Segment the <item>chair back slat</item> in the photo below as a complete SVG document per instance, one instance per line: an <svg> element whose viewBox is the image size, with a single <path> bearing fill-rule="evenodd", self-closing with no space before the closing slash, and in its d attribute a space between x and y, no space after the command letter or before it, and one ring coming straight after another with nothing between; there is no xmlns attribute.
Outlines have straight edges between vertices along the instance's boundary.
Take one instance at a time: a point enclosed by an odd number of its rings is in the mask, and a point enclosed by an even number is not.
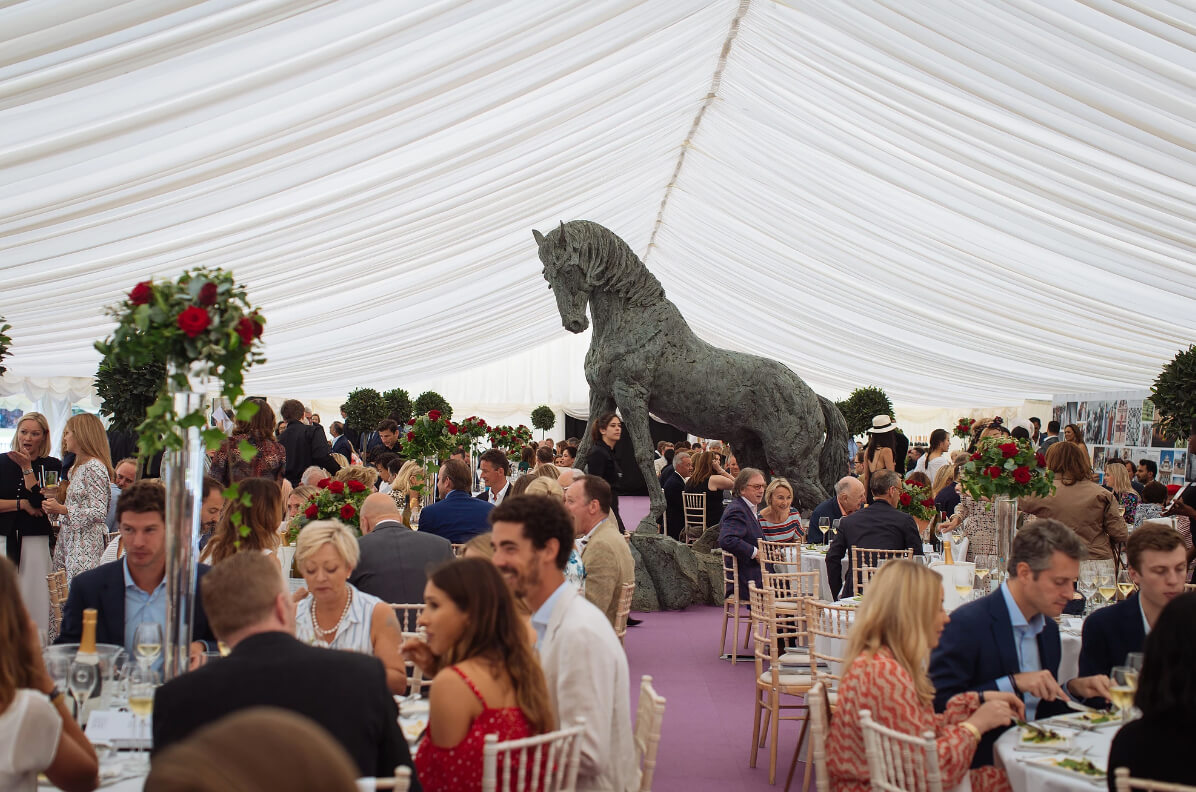
<svg viewBox="0 0 1196 792"><path fill-rule="evenodd" d="M902 559L911 559L913 554L912 549L894 550L888 550L864 548L853 546L851 560L851 573L856 595L863 595L867 585L883 563L891 560Z"/></svg>
<svg viewBox="0 0 1196 792"><path fill-rule="evenodd" d="M641 680L641 685L634 731L634 743L641 774L640 792L650 792L653 779L666 702L665 698L658 695L652 684L652 676L644 675Z"/></svg>
<svg viewBox="0 0 1196 792"><path fill-rule="evenodd" d="M614 626L616 634L622 644L627 630L629 615L636 585L634 580L623 585L620 595Z"/></svg>
<svg viewBox="0 0 1196 792"><path fill-rule="evenodd" d="M765 540L758 540L759 558L765 564L780 564L789 565L800 564L801 544L796 542L781 542Z"/></svg>
<svg viewBox="0 0 1196 792"><path fill-rule="evenodd" d="M706 528L706 492L683 492L683 513L685 522L682 537L686 544L693 544L704 532Z"/></svg>
<svg viewBox="0 0 1196 792"><path fill-rule="evenodd" d="M855 610L814 599L809 599L805 601L806 607L806 629L808 636L812 670L815 682L824 681L828 696L837 691L839 681L843 673L842 664L852 620Z"/></svg>
<svg viewBox="0 0 1196 792"><path fill-rule="evenodd" d="M827 764L826 747L831 717L826 687L822 681L818 681L810 691L807 698L812 731L812 747L816 792L830 792L830 784Z"/></svg>
<svg viewBox="0 0 1196 792"><path fill-rule="evenodd" d="M425 607L424 603L391 603L390 606L394 611L400 627L400 631L407 633L416 633L418 629L417 625L418 619Z"/></svg>
<svg viewBox="0 0 1196 792"><path fill-rule="evenodd" d="M934 731L928 731L919 736L909 735L884 726L872 720L871 711L866 709L859 712L872 789L878 792L942 792L942 783Z"/></svg>
<svg viewBox="0 0 1196 792"><path fill-rule="evenodd" d="M578 718L574 726L531 737L499 742L496 734L489 734L484 737L482 792L522 792L527 789L542 792L571 792L575 791L580 755L580 737L584 730L584 719Z"/></svg>

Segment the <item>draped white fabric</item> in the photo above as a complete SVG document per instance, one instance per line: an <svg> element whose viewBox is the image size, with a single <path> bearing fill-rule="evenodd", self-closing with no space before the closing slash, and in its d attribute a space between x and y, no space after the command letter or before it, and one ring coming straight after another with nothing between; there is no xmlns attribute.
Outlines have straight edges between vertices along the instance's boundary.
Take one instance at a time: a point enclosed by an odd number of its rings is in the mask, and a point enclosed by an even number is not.
<svg viewBox="0 0 1196 792"><path fill-rule="evenodd" d="M779 358L830 397L876 383L902 405L1008 404L1061 392L1145 387L1175 351L1196 336L1196 10L1180 3L1095 0L836 2L557 0L551 2L131 0L117 5L83 0L31 0L0 8L0 311L14 324L9 393L28 378L90 377L99 359L90 344L111 327L102 311L139 280L199 265L230 267L266 312L269 362L251 373L250 388L266 394L337 398L356 386L437 388L448 397L512 412L540 403L584 413L583 339L567 339L542 277L529 230L580 217L615 229L642 256L698 333L713 343Z"/></svg>

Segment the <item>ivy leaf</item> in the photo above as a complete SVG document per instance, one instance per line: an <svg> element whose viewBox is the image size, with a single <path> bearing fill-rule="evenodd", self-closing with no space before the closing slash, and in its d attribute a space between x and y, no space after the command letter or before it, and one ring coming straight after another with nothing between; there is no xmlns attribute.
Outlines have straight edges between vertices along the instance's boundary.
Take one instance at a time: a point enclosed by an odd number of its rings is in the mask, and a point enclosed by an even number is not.
<svg viewBox="0 0 1196 792"><path fill-rule="evenodd" d="M247 462L252 460L257 455L258 450L255 446L244 439L241 439L238 444L238 450L242 459Z"/></svg>
<svg viewBox="0 0 1196 792"><path fill-rule="evenodd" d="M237 421L241 421L246 422L253 418L259 412L260 406L256 401L246 400L237 407L235 415Z"/></svg>
<svg viewBox="0 0 1196 792"><path fill-rule="evenodd" d="M202 431L202 436L207 450L211 451L219 448L225 437L224 433L219 428L209 428Z"/></svg>

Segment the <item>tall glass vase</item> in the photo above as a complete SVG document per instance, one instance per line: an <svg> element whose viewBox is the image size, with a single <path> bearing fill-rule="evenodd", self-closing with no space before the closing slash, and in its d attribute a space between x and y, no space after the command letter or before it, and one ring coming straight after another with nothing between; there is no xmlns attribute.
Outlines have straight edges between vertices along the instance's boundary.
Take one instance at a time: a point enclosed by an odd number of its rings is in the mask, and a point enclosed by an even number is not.
<svg viewBox="0 0 1196 792"><path fill-rule="evenodd" d="M1018 498L1005 495L997 495L993 501L995 515L998 562L998 578L1001 582L1007 577L1008 561L1012 553L1012 546L1017 529Z"/></svg>
<svg viewBox="0 0 1196 792"><path fill-rule="evenodd" d="M163 455L162 476L166 491L166 619L164 639L164 676L167 681L187 671L193 631L198 545L200 531L205 447L197 427L185 429L182 448L168 451ZM199 368L184 372L188 388L180 390L175 371L168 373L168 385L171 389L176 414L182 416L202 408L208 381L206 369Z"/></svg>

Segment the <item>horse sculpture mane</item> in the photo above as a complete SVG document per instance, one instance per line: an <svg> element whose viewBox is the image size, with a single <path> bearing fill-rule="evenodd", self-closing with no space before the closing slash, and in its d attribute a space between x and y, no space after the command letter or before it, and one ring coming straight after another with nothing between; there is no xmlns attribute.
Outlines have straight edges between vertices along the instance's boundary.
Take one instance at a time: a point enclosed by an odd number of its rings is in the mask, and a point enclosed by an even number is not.
<svg viewBox="0 0 1196 792"><path fill-rule="evenodd" d="M604 290L623 297L636 307L647 307L666 299L663 287L624 241L608 229L591 221L578 220L563 224L547 235L546 240L558 250L576 251L578 264L586 275L587 282L592 288ZM559 257L544 265L544 277L551 283L563 263Z"/></svg>

